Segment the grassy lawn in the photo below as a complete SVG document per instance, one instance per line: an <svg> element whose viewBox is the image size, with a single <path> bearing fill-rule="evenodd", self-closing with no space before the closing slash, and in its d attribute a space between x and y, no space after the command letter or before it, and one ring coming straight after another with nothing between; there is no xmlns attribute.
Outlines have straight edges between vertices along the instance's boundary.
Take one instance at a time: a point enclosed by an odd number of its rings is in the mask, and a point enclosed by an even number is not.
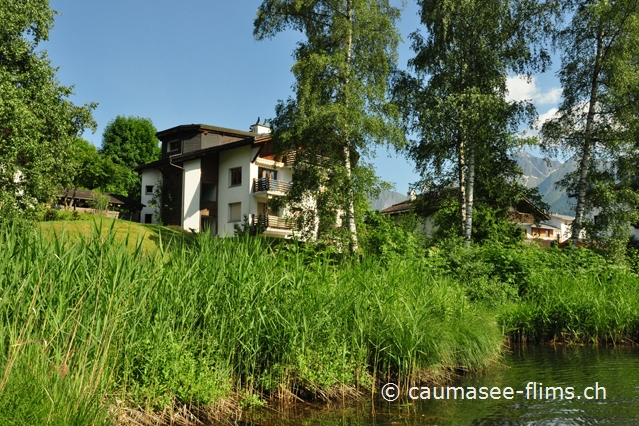
<svg viewBox="0 0 639 426"><path fill-rule="evenodd" d="M172 244L189 243L193 241L194 235L177 227L169 227L133 222L105 217L84 215L82 220L51 221L38 223L38 227L44 239L59 239L67 244L81 239L88 240L97 235L111 235L116 243L122 243L132 250L141 243L144 252L149 252L158 249L161 245L166 246Z"/></svg>

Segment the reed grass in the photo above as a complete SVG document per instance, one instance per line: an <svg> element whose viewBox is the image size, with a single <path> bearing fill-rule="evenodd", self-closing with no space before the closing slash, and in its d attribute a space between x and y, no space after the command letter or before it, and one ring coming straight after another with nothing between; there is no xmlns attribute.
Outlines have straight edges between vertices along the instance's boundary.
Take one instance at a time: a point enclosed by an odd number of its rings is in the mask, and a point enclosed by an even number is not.
<svg viewBox="0 0 639 426"><path fill-rule="evenodd" d="M468 300L462 287L453 280L433 277L426 262L415 259L385 264L372 259L361 264L337 263L323 256L312 256L296 245L274 245L260 238L224 239L185 236L167 242L162 232L157 234L156 249L146 248L143 234L117 232L118 222L96 220L91 231L0 229L0 394L0 424L107 424L117 422L119 414L113 407L137 408L147 412L165 412L173 407L216 407L236 401L242 406L260 405L267 395L325 399L360 391L375 391L377 379L419 380L436 377L455 368L480 369L498 356L504 339L494 314Z"/></svg>
<svg viewBox="0 0 639 426"><path fill-rule="evenodd" d="M526 295L518 303L508 304L503 307L500 318L504 326L515 339L538 341L563 341L581 343L604 343L639 342L639 277L627 268L610 265L605 265L596 270L582 271L578 270L548 271L536 275L527 287Z"/></svg>

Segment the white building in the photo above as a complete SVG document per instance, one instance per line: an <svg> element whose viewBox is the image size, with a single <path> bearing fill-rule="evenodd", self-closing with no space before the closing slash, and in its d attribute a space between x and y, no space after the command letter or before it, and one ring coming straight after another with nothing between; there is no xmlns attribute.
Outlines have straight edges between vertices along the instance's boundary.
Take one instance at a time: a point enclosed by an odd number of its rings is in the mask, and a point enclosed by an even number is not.
<svg viewBox="0 0 639 426"><path fill-rule="evenodd" d="M571 239L570 225L576 219L572 216L556 214L548 214L549 219L541 221L540 223L521 223L517 224L526 231L526 239L554 240L560 243ZM585 230L581 231L580 239L585 239Z"/></svg>
<svg viewBox="0 0 639 426"><path fill-rule="evenodd" d="M186 230L205 231L221 237L234 236L234 225L242 223L246 215L253 224L258 224L264 229L263 236L288 237L292 235L292 227L287 218L285 208L275 212L266 204L270 198L285 196L292 184L292 163L285 158L274 156L269 127L258 124L253 125L250 132L200 124L189 124L175 127L156 133L162 144L162 156L160 160L137 167L142 176L141 202L145 205L141 213L141 223L156 223L159 216L164 225L176 225ZM160 206L152 205L159 197L162 201Z"/></svg>

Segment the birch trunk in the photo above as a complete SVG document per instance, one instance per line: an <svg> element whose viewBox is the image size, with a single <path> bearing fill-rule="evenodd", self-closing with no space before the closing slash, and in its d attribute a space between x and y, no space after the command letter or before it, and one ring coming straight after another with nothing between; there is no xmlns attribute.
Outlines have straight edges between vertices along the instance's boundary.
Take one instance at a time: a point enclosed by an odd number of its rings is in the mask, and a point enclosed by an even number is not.
<svg viewBox="0 0 639 426"><path fill-rule="evenodd" d="M347 128L345 136L344 157L344 164L349 185L347 199L346 221L348 230L350 234L350 249L352 255L358 253L358 245L357 232L355 220L354 197L352 185L352 174L350 158L350 146L349 133ZM349 93L348 86L350 82L352 49L353 37L353 12L352 1L348 0L347 5L348 34L347 47L345 91L346 93L346 105L348 110L348 97Z"/></svg>
<svg viewBox="0 0 639 426"><path fill-rule="evenodd" d="M475 155L474 148L471 144L467 157L468 161L467 165L468 169L468 174L466 182L466 212L464 227L464 234L465 244L467 248L470 247L471 242L473 213L474 189L475 161Z"/></svg>
<svg viewBox="0 0 639 426"><path fill-rule="evenodd" d="M592 127L595 119L596 105L598 100L599 80L602 62L604 45L604 29L600 26L597 37L597 46L596 55L591 85L591 89L586 124L585 128L579 179L577 187L577 203L575 211L575 219L572 225L571 236L572 246L576 248L579 240L579 236L583 228L584 212L585 209L589 167L591 166L591 154L593 143Z"/></svg>
<svg viewBox="0 0 639 426"><path fill-rule="evenodd" d="M463 139L461 135L461 130L458 130L458 147L459 151L458 156L459 180L459 188L460 192L459 196L460 210L461 210L460 214L461 228L463 234L465 229L466 213L466 185L465 162L464 144Z"/></svg>

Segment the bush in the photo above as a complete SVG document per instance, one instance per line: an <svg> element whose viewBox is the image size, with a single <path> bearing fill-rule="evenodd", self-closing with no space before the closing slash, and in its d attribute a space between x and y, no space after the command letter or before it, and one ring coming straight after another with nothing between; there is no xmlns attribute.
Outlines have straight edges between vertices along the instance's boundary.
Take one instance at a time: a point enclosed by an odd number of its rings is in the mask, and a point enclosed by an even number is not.
<svg viewBox="0 0 639 426"><path fill-rule="evenodd" d="M410 217L403 217L399 223L389 216L383 215L376 211L368 211L365 217L364 226L360 233L361 246L365 255L370 255L388 262L396 260L400 258L414 258L423 257L424 253L422 242L417 229L418 225L416 218Z"/></svg>

